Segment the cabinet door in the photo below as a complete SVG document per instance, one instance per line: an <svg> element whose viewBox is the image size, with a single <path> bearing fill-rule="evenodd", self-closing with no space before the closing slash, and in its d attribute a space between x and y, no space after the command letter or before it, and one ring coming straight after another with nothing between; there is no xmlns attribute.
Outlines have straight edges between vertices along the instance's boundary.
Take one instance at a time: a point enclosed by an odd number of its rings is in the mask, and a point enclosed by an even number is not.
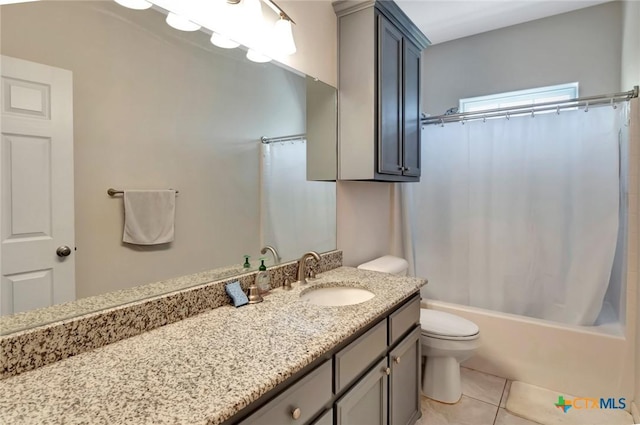
<svg viewBox="0 0 640 425"><path fill-rule="evenodd" d="M336 414L336 425L388 425L387 408L388 381L387 374L387 359L385 358L379 362L354 386L335 404Z"/></svg>
<svg viewBox="0 0 640 425"><path fill-rule="evenodd" d="M378 71L377 82L378 88L377 92L378 112L378 143L377 156L378 166L377 172L383 174L402 175L402 135L403 129L402 70L403 38L400 31L382 15L378 15Z"/></svg>
<svg viewBox="0 0 640 425"><path fill-rule="evenodd" d="M389 360L391 368L389 394L389 411L390 423L394 425L413 425L421 415L420 394L420 376L421 352L420 339L421 329L419 324L398 346L389 353Z"/></svg>
<svg viewBox="0 0 640 425"><path fill-rule="evenodd" d="M421 126L420 121L420 83L421 53L419 49L405 38L404 43L404 56L403 93L404 108L403 115L404 119L403 136L403 175L407 176L420 177Z"/></svg>

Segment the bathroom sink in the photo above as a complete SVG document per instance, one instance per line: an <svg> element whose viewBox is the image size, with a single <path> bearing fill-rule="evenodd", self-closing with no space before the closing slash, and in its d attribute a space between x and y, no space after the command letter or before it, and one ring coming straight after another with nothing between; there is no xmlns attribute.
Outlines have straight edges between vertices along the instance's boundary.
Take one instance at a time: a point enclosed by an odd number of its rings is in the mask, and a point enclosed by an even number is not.
<svg viewBox="0 0 640 425"><path fill-rule="evenodd" d="M344 306L358 304L374 298L375 294L365 289L355 287L343 286L326 286L319 288L313 288L303 292L300 296L301 300L306 301L312 304L323 306Z"/></svg>

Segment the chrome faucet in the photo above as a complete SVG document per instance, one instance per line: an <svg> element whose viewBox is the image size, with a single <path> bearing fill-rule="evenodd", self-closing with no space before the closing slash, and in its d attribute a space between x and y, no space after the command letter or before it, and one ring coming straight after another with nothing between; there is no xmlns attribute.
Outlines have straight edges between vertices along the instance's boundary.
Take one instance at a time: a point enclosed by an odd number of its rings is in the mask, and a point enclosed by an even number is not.
<svg viewBox="0 0 640 425"><path fill-rule="evenodd" d="M274 265L276 265L280 263L281 259L277 251L273 246L267 245L263 248L262 248L260 252L264 255L268 250L272 253L274 260Z"/></svg>
<svg viewBox="0 0 640 425"><path fill-rule="evenodd" d="M302 284L307 284L306 275L306 260L312 256L319 264L320 260L320 257L318 253L314 251L310 251L306 253L299 259L298 264L297 282L295 283Z"/></svg>

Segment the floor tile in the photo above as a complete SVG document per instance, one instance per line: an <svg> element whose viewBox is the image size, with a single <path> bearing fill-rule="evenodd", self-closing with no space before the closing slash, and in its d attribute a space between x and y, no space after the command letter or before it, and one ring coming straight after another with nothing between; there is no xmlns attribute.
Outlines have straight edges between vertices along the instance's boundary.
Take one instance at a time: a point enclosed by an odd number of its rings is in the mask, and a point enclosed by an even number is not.
<svg viewBox="0 0 640 425"><path fill-rule="evenodd" d="M511 386L512 381L511 380L507 380L502 396L500 403L500 408L505 408Z"/></svg>
<svg viewBox="0 0 640 425"><path fill-rule="evenodd" d="M469 397L463 396L461 400L457 403L452 405L441 403L422 397L422 418L415 425L493 425L498 407Z"/></svg>
<svg viewBox="0 0 640 425"><path fill-rule="evenodd" d="M498 406L502 396L506 381L506 379L487 374L466 368L461 368L462 392L466 396Z"/></svg>
<svg viewBox="0 0 640 425"><path fill-rule="evenodd" d="M538 423L520 417L512 414L505 409L504 408L500 408L497 415L494 425L538 425Z"/></svg>

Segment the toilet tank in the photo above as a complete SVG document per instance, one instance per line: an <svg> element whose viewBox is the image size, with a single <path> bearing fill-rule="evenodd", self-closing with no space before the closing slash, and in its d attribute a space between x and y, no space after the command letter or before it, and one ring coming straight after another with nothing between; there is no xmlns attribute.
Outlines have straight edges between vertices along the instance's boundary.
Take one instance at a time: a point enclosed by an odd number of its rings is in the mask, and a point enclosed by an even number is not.
<svg viewBox="0 0 640 425"><path fill-rule="evenodd" d="M388 273L396 275L405 276L407 275L408 267L408 263L405 259L389 255L386 255L362 264L357 267L358 269L369 270Z"/></svg>

